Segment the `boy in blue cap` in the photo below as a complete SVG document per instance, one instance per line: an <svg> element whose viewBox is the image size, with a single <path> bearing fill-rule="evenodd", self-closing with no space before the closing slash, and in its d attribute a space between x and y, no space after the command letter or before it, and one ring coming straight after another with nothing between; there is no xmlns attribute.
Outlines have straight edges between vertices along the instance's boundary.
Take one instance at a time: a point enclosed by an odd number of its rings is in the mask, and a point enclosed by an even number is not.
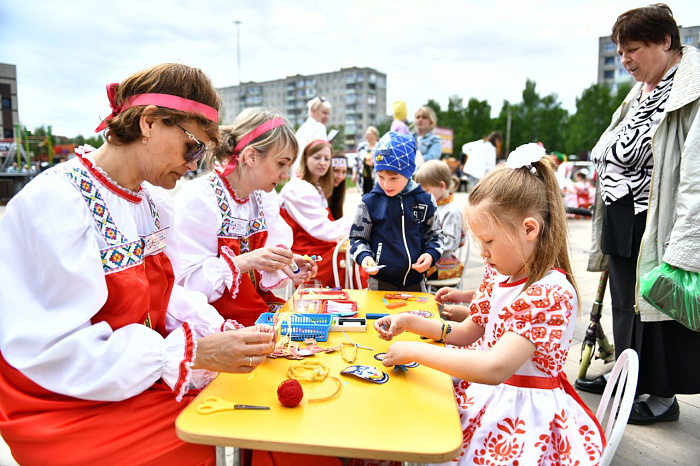
<svg viewBox="0 0 700 466"><path fill-rule="evenodd" d="M364 195L358 207L349 236L353 260L367 270L370 275L368 286L370 290L407 291L425 291L424 272L441 257L443 250L443 239L435 217L437 206L433 198L411 179L415 168L416 145L412 137L390 131L381 138L373 153L377 182L371 192Z"/></svg>

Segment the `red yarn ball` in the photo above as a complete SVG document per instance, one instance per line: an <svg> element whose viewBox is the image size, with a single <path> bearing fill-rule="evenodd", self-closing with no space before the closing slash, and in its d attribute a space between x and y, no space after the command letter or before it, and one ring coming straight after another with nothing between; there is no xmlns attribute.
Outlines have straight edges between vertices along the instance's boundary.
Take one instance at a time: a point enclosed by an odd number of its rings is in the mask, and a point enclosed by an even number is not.
<svg viewBox="0 0 700 466"><path fill-rule="evenodd" d="M278 398L282 405L286 407L296 407L301 401L303 397L303 391L300 383L294 379L290 379L283 382L278 386L277 393Z"/></svg>

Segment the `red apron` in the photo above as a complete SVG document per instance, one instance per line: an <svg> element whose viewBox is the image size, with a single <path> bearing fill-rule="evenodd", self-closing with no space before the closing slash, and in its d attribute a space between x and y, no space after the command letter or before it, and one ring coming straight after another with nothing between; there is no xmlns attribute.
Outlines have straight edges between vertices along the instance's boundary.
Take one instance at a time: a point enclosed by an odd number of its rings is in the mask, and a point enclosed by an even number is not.
<svg viewBox="0 0 700 466"><path fill-rule="evenodd" d="M22 465L164 464L215 464L215 453L213 447L185 443L177 438L174 427L175 419L193 398L190 394L177 403L174 392L160 381L137 396L118 402L84 400L51 392L39 386L7 363L0 353L0 430L15 459ZM130 324L145 324L165 337L164 321L175 275L164 251L143 258L143 240L126 242L117 229L117 239L103 235L111 247L101 250L108 292L107 301L91 320L93 324L106 320L114 330ZM84 170L75 170L67 175L81 191L98 221L95 205L105 210L101 220L111 221L111 216L92 179ZM129 258L119 252L125 248L130 250ZM154 210L154 221L159 228L158 212ZM130 260L127 265L120 262ZM155 207L151 201L152 212Z"/></svg>

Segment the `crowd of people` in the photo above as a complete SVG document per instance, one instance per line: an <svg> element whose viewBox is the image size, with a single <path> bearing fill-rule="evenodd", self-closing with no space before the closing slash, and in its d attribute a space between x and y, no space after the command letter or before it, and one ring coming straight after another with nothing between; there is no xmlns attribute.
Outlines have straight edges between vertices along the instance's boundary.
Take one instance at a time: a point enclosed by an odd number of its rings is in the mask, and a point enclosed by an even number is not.
<svg viewBox="0 0 700 466"><path fill-rule="evenodd" d="M465 145L456 170L443 159L435 111L427 106L417 109L410 132L405 101L394 101L394 121L386 135L367 127L364 141L350 158L335 152L326 127L333 105L320 95L308 101L309 116L296 132L281 112L259 108L244 109L230 126L219 125L220 97L204 71L181 64L160 64L106 86L112 112L95 130L104 132L106 143L98 149L82 145L73 159L44 171L11 200L0 223L0 434L20 464L98 464L106 458L116 464L214 464L214 447L185 443L175 436L174 419L219 372L249 373L265 361L276 345L273 327L255 324L261 312L276 311L285 303L274 290L315 279L323 286L335 287L333 252L347 238L350 255L366 274L368 290L426 292L426 279L459 277L464 269L458 254L468 232L477 242L486 271L477 290L438 289L434 299L446 308L442 319L426 319L405 312L381 318L373 325L380 338L390 340L406 331L445 343L445 347L405 341L392 342L382 363L387 366L415 362L451 375L464 436L458 464L484 462L484 445L510 421L528 426L511 434L521 446L513 460L521 464L599 464L606 440L594 415L576 394L562 372L579 313L579 293L569 257L566 206L589 207L594 213L590 271L609 270L616 354L632 347L640 357L638 396L628 422L643 425L679 420L678 394L700 393L700 373L689 356L700 349L700 335L669 317L637 291L650 272L666 264L690 274L700 273L700 258L692 249L700 238L700 201L697 190L700 119L700 53L680 43L676 23L668 6L654 5L625 12L616 19L612 36L624 65L637 81L592 151L595 185L587 168L573 173L564 156L533 143L520 146L499 163L503 138L498 131ZM349 175L363 197L352 213L344 210ZM452 201L461 181L468 182L470 194L464 211ZM580 390L603 392L605 376L574 383ZM168 193L185 174L201 169L205 173L184 184L174 196ZM450 310L449 303L467 303Z"/></svg>

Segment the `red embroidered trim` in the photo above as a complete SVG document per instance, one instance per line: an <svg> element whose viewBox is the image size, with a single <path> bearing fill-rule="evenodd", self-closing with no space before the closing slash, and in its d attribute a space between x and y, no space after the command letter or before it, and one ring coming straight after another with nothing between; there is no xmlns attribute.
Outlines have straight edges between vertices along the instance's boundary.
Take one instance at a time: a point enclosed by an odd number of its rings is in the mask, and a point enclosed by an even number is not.
<svg viewBox="0 0 700 466"><path fill-rule="evenodd" d="M235 203L240 204L246 204L250 199L250 197L246 198L239 198L236 194L227 178L223 176L217 172L217 174L222 181L227 190L233 199Z"/></svg>
<svg viewBox="0 0 700 466"><path fill-rule="evenodd" d="M182 327L185 337L185 352L184 357L180 364L179 377L174 389L176 396L176 400L179 402L188 390L188 384L191 373L191 367L193 364L196 344L194 340L193 335L188 323L184 323Z"/></svg>
<svg viewBox="0 0 700 466"><path fill-rule="evenodd" d="M223 246L220 251L220 255L228 265L232 273L233 277L232 289L229 290L233 299L236 298L240 287L241 279L241 275L240 271L237 266L233 260L235 253L228 246Z"/></svg>
<svg viewBox="0 0 700 466"><path fill-rule="evenodd" d="M222 332L232 330L236 330L244 328L244 326L236 321L237 320L228 319L224 321L224 322L221 326L220 331Z"/></svg>
<svg viewBox="0 0 700 466"><path fill-rule="evenodd" d="M96 170L90 160L78 154L76 154L79 159L90 173L96 178L109 190L115 194L126 199L130 202L138 204L142 201L142 198L133 195L122 189L106 178L103 174ZM139 192L143 189L140 185Z"/></svg>

